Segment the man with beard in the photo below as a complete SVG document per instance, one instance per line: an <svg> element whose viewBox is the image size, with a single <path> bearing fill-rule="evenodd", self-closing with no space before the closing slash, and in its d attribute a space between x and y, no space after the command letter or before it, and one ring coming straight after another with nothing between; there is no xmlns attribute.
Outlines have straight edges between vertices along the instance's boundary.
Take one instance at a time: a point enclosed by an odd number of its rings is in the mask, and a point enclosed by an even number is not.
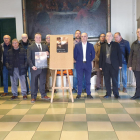
<svg viewBox="0 0 140 140"><path fill-rule="evenodd" d="M73 93L77 93L77 77L76 66L76 62L74 59L74 63L73 76L73 87L72 91ZM80 30L76 30L75 34L74 47L75 49L75 45L81 42L81 31ZM85 78L83 75L83 92L86 92L85 85Z"/></svg>
<svg viewBox="0 0 140 140"><path fill-rule="evenodd" d="M95 60L94 58L95 66L95 70L97 71L96 86L95 90L99 90L99 89L103 88L103 76L102 72L99 68L99 59L101 46L104 42L105 44L105 34L101 33L103 34L100 34L99 41L95 44L94 48L95 50Z"/></svg>

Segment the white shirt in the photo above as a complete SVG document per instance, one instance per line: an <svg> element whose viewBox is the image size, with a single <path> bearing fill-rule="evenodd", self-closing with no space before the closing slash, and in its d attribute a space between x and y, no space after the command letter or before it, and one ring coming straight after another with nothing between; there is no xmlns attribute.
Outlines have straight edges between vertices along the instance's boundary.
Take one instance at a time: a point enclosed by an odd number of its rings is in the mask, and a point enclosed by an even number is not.
<svg viewBox="0 0 140 140"><path fill-rule="evenodd" d="M40 45L41 50L42 52L42 46L40 42L40 44L36 43L36 44L39 49L38 45Z"/></svg>
<svg viewBox="0 0 140 140"><path fill-rule="evenodd" d="M86 54L87 42L84 44L82 42L83 54L83 61L86 61Z"/></svg>

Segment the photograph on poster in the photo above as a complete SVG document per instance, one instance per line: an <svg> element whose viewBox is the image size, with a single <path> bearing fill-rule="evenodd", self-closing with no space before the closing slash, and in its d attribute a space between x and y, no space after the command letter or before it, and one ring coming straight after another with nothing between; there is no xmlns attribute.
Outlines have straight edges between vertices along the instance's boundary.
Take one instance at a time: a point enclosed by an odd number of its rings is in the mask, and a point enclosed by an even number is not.
<svg viewBox="0 0 140 140"><path fill-rule="evenodd" d="M47 68L47 56L46 52L35 52L35 66L38 68Z"/></svg>
<svg viewBox="0 0 140 140"><path fill-rule="evenodd" d="M57 53L67 53L68 51L68 37L57 37L57 43L56 41L57 46L56 44L57 48Z"/></svg>

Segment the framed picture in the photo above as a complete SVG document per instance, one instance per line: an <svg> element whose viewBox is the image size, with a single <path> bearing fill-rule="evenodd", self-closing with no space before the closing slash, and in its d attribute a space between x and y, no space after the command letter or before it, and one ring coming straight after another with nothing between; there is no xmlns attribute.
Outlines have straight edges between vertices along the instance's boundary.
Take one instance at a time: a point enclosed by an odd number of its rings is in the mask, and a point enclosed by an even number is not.
<svg viewBox="0 0 140 140"><path fill-rule="evenodd" d="M74 35L76 30L80 30L81 32L85 32L89 35L89 39L97 39L101 33L105 33L109 31L110 31L110 14L111 16L110 7L110 0L23 0L23 16L24 30L28 35L29 39L34 39L34 34L39 31L42 35L43 40L47 34L55 35L60 34L72 34Z"/></svg>

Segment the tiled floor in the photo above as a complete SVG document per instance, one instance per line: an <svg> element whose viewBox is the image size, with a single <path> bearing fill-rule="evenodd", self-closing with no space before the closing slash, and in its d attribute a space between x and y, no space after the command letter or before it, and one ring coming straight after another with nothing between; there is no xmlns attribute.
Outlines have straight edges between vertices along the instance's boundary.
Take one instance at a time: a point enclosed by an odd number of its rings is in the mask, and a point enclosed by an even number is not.
<svg viewBox="0 0 140 140"><path fill-rule="evenodd" d="M20 94L19 98L13 101L10 100L11 95L4 97L0 97L0 140L140 140L140 100L130 100L129 97L134 95L135 88L128 88L128 93L120 92L121 99L117 100L112 97L111 99L103 99L103 95L105 94L105 90L100 90L96 92L92 89L92 94L95 99L86 99L86 93L82 93L82 97L79 101L75 99L75 103L71 103L71 100L69 96L69 92L65 92L64 98L61 91L54 96L54 101L52 104L48 101L41 100L39 92L37 102L33 104L30 101L30 95L28 95L28 100L22 100L22 96ZM49 97L52 93L48 93ZM2 94L2 87L0 91ZM74 94L74 98L77 96Z"/></svg>

